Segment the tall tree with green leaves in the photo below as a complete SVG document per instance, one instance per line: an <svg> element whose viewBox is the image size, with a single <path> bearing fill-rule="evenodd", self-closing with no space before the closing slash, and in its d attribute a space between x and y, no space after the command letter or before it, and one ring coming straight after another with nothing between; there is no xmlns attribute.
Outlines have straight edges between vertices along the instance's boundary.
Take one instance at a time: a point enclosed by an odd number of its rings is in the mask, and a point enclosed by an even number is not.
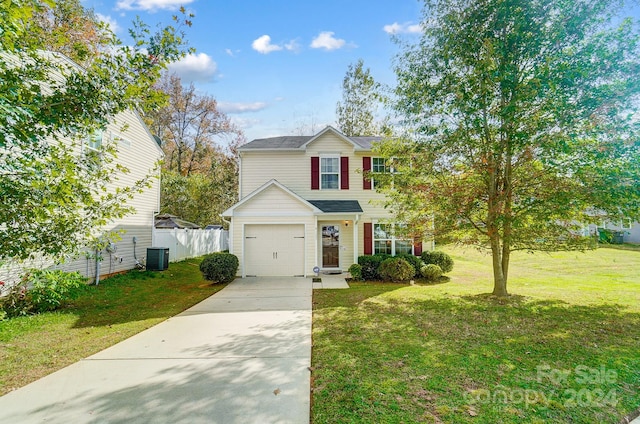
<svg viewBox="0 0 640 424"><path fill-rule="evenodd" d="M640 91L639 37L637 23L619 17L623 0L580 0L551 2L544 0L425 0L423 34L418 43L405 46L398 59L397 109L408 129L406 138L386 141L379 149L381 154L394 160L393 184L382 185L398 218L428 234L435 219L435 232L462 243L490 249L493 267L494 295L506 296L511 251L547 251L589 248L590 240L580 235L580 225L594 220L594 213L604 213L612 219L623 217L640 220L640 137L637 110Z"/></svg>
<svg viewBox="0 0 640 424"><path fill-rule="evenodd" d="M128 171L117 163L114 146L105 146L100 154L99 165L78 154L80 145L93 133L102 129L120 112L137 107L153 105L158 99L152 87L168 64L181 58L189 51L181 27L190 24L189 15L182 18L174 17L175 22L154 32L138 19L130 31L133 45L124 45L104 27L107 43L100 54L88 54L81 68L56 53L45 53L52 45L34 29L35 17L45 15L58 4L52 0L8 0L0 2L0 79L0 204L0 259L23 259L39 255L57 257L72 253L95 236L96 229L113 219L121 217L129 211L126 201L134 193L144 188L147 182L139 181L129 187L111 190L109 184ZM82 10L74 12L80 17L84 16Z"/></svg>
<svg viewBox="0 0 640 424"><path fill-rule="evenodd" d="M343 96L342 101L337 103L336 109L337 123L337 129L347 136L369 136L376 135L381 131L375 120L375 114L379 103L378 92L379 86L370 74L369 68L364 69L364 63L361 58L356 64L350 64L343 80Z"/></svg>
<svg viewBox="0 0 640 424"><path fill-rule="evenodd" d="M161 212L173 214L203 226L222 223L220 214L237 200L238 179L237 148L244 140L244 133L234 125L226 114L219 110L216 98L198 93L192 83L186 87L178 76L165 74L156 87L169 98L167 104L148 115L151 128L163 141L162 147L165 154L161 184Z"/></svg>

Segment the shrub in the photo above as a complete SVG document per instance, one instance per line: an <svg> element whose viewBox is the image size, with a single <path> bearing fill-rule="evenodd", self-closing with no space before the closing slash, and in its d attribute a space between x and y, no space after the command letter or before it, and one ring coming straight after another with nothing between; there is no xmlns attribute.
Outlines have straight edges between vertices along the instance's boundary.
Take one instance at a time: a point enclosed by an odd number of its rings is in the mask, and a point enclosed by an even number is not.
<svg viewBox="0 0 640 424"><path fill-rule="evenodd" d="M447 254L441 251L426 251L422 253L422 259L425 264L433 264L438 265L441 269L443 273L449 273L453 268L454 263L452 258Z"/></svg>
<svg viewBox="0 0 640 424"><path fill-rule="evenodd" d="M404 259L395 257L397 258L389 258L384 260L380 265L378 271L381 277L385 280L390 280L396 282L409 280L414 274L414 269L412 265Z"/></svg>
<svg viewBox="0 0 640 424"><path fill-rule="evenodd" d="M1 308L7 318L42 312L51 311L60 308L66 301L76 298L82 288L86 283L86 279L77 272L66 272L59 270L41 270L35 269L29 271L22 276L21 280L10 288L7 295L2 299Z"/></svg>
<svg viewBox="0 0 640 424"><path fill-rule="evenodd" d="M361 281L363 280L362 275L362 266L359 264L353 264L349 267L348 271L350 274L353 280L357 281Z"/></svg>
<svg viewBox="0 0 640 424"><path fill-rule="evenodd" d="M414 267L414 277L417 277L421 275L421 269L424 264L420 257L405 253L400 254L396 255L397 258L400 258L405 260Z"/></svg>
<svg viewBox="0 0 640 424"><path fill-rule="evenodd" d="M25 277L31 287L26 296L30 298L34 312L42 312L51 311L57 309L66 301L77 297L82 287L86 286L86 278L77 272L66 272L59 270L33 270L28 272Z"/></svg>
<svg viewBox="0 0 640 424"><path fill-rule="evenodd" d="M381 263L386 259L392 257L387 254L377 254L373 255L367 255L358 257L358 262L362 267L362 279L366 281L373 280L377 280L381 278L378 272L378 269Z"/></svg>
<svg viewBox="0 0 640 424"><path fill-rule="evenodd" d="M421 274L424 278L428 280L433 281L437 279L442 276L443 272L439 265L433 264L425 264L421 269Z"/></svg>
<svg viewBox="0 0 640 424"><path fill-rule="evenodd" d="M219 252L208 255L206 255L200 265L200 271L202 272L205 279L219 283L225 283L230 282L235 278L239 265L238 258L233 254L222 252Z"/></svg>
<svg viewBox="0 0 640 424"><path fill-rule="evenodd" d="M23 278L20 282L13 285L8 289L8 294L1 299L0 308L1 308L3 317L9 318L31 314L32 306L30 300L27 296L27 281Z"/></svg>

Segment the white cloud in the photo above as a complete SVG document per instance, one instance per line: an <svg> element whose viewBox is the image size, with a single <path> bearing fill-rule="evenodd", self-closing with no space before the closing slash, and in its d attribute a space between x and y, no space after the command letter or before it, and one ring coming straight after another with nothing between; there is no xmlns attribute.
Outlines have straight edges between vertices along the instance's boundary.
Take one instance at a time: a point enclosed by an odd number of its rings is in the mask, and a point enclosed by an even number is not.
<svg viewBox="0 0 640 424"><path fill-rule="evenodd" d="M195 0L120 0L116 3L115 10L143 10L152 12L160 10L176 10L180 7L189 4Z"/></svg>
<svg viewBox="0 0 640 424"><path fill-rule="evenodd" d="M271 37L268 35L263 35L252 42L252 48L262 54L266 54L270 53L274 51L278 51L283 49L283 47L275 44L271 44Z"/></svg>
<svg viewBox="0 0 640 424"><path fill-rule="evenodd" d="M416 34L422 32L422 26L419 24L412 24L411 22L407 22L402 24L395 22L392 24L384 25L383 30L387 33L393 35L403 33Z"/></svg>
<svg viewBox="0 0 640 424"><path fill-rule="evenodd" d="M267 103L263 102L241 103L243 102L218 102L218 109L225 113L231 114L235 113L238 114L243 113L256 112L264 109L267 107Z"/></svg>
<svg viewBox="0 0 640 424"><path fill-rule="evenodd" d="M289 42L284 44L284 46L286 50L296 52L296 53L300 52L301 48L301 47L300 43L296 40L294 39Z"/></svg>
<svg viewBox="0 0 640 424"><path fill-rule="evenodd" d="M341 39L334 38L334 32L326 31L322 32L312 40L310 47L313 48L322 48L329 51L339 49L345 45L345 40Z"/></svg>
<svg viewBox="0 0 640 424"><path fill-rule="evenodd" d="M169 65L169 70L176 73L178 75L186 82L191 82L195 81L204 82L210 82L213 78L217 70L217 64L211 57L204 53L200 53L195 55L191 54L183 58L179 61Z"/></svg>
<svg viewBox="0 0 640 424"><path fill-rule="evenodd" d="M107 25L108 28L114 33L116 33L120 28L115 19L110 16L105 15L98 13L96 13L96 17L102 22Z"/></svg>

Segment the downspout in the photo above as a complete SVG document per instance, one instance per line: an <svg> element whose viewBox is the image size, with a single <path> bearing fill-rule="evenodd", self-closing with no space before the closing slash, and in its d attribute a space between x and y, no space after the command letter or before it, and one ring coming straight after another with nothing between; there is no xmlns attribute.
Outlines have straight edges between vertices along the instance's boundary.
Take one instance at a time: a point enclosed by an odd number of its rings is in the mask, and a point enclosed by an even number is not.
<svg viewBox="0 0 640 424"><path fill-rule="evenodd" d="M100 277L100 268L101 258L100 253L101 251L96 249L95 254L95 258L96 262L95 269L96 274L95 275L95 285L99 285Z"/></svg>
<svg viewBox="0 0 640 424"><path fill-rule="evenodd" d="M223 221L224 222L228 224L229 231L228 240L228 248L229 252L233 252L233 229L231 223L231 222L221 215L220 216Z"/></svg>
<svg viewBox="0 0 640 424"><path fill-rule="evenodd" d="M358 264L359 250L359 236L358 225L360 217L360 215L359 214L355 214L354 223L353 233L354 243L354 264Z"/></svg>

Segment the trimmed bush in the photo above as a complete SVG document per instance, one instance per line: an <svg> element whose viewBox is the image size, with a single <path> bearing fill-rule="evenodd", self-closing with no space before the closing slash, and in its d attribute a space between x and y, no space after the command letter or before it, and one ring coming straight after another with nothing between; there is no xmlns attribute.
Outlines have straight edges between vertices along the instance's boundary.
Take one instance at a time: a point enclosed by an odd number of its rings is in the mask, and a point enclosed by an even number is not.
<svg viewBox="0 0 640 424"><path fill-rule="evenodd" d="M441 269L443 273L449 273L453 268L454 262L452 258L447 254L441 251L426 251L422 253L422 259L425 264L433 264L438 265Z"/></svg>
<svg viewBox="0 0 640 424"><path fill-rule="evenodd" d="M363 280L362 275L362 266L359 264L353 264L349 267L348 271L354 281L361 281Z"/></svg>
<svg viewBox="0 0 640 424"><path fill-rule="evenodd" d="M410 254L404 253L396 255L397 258L400 258L405 260L413 266L414 270L414 277L419 277L421 274L421 269L424 264L424 263L421 258Z"/></svg>
<svg viewBox="0 0 640 424"><path fill-rule="evenodd" d="M443 273L441 267L435 264L425 264L421 269L421 275L426 279L432 281L434 281L441 277Z"/></svg>
<svg viewBox="0 0 640 424"><path fill-rule="evenodd" d="M412 265L404 259L395 257L386 259L381 263L378 272L384 280L390 280L396 282L409 280L414 274L414 269Z"/></svg>
<svg viewBox="0 0 640 424"><path fill-rule="evenodd" d="M381 263L386 259L392 257L387 254L377 254L373 255L367 255L358 257L358 262L362 267L362 277L364 281L376 280L381 279L378 269Z"/></svg>
<svg viewBox="0 0 640 424"><path fill-rule="evenodd" d="M200 265L200 269L205 279L218 283L227 283L233 281L236 275L239 265L238 258L233 254L221 252L206 255Z"/></svg>

